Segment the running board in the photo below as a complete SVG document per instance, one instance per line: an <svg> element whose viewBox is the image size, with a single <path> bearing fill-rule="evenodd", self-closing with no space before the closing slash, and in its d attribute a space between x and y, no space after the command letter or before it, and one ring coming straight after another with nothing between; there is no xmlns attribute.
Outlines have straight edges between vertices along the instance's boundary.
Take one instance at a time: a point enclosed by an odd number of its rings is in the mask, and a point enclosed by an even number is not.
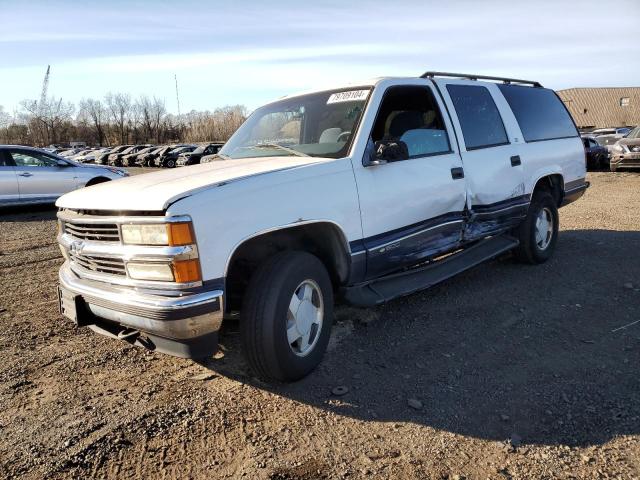
<svg viewBox="0 0 640 480"><path fill-rule="evenodd" d="M457 274L480 264L518 246L519 240L506 235L500 235L483 240L458 252L419 269L408 270L383 277L367 282L348 287L343 291L344 297L351 305L366 307L382 304L398 297L405 296L430 287L452 277Z"/></svg>

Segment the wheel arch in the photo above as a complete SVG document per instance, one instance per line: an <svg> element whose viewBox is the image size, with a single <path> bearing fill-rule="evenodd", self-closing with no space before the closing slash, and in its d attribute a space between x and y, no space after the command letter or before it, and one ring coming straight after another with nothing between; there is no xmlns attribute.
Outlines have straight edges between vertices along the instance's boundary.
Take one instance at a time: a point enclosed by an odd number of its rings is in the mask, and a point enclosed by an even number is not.
<svg viewBox="0 0 640 480"><path fill-rule="evenodd" d="M313 220L280 226L257 232L244 239L235 246L228 257L225 267L224 275L226 304L226 310L235 309L239 304L250 279L258 266L273 255L285 250L297 250L306 251L317 256L327 269L334 286L346 283L349 277L351 268L351 259L349 243L342 227L333 221L327 220Z"/></svg>
<svg viewBox="0 0 640 480"><path fill-rule="evenodd" d="M549 172L538 177L532 190L532 196L536 191L541 190L549 191L555 200L558 207L561 205L564 197L564 176L559 172Z"/></svg>
<svg viewBox="0 0 640 480"><path fill-rule="evenodd" d="M87 187L106 182L111 180L110 178L102 176L92 177L86 184L85 187Z"/></svg>

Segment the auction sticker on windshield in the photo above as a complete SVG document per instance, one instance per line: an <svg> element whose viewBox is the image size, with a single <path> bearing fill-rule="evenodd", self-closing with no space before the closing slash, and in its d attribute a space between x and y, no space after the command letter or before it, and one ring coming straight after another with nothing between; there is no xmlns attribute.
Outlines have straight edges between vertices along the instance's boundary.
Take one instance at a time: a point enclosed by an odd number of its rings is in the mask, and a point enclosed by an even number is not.
<svg viewBox="0 0 640 480"><path fill-rule="evenodd" d="M332 94L327 101L327 104L330 104L344 102L358 101L365 100L369 94L369 90L355 90L351 91L347 91L335 93Z"/></svg>

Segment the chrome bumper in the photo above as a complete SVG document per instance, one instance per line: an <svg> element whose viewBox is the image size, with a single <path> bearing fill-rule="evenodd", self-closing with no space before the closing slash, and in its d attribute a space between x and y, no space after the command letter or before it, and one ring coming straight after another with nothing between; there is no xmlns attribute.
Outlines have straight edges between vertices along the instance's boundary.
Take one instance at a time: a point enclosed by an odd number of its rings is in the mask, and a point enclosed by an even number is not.
<svg viewBox="0 0 640 480"><path fill-rule="evenodd" d="M59 271L60 286L63 290L80 297L87 310L84 314L90 317L94 316L111 323L168 339L180 341L201 337L218 331L222 322L223 314L223 290L200 290L196 292L164 292L160 295L130 287L123 287L77 277L66 261ZM92 318L86 319L82 322L91 326Z"/></svg>

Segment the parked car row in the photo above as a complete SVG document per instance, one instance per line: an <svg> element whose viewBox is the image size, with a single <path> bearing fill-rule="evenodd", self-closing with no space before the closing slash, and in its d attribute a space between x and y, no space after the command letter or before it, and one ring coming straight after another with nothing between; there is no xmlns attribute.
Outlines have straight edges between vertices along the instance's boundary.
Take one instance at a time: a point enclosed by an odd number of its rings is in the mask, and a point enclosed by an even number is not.
<svg viewBox="0 0 640 480"><path fill-rule="evenodd" d="M199 144L175 144L163 145L141 144L128 144L111 147L96 147L92 148L84 147L65 148L57 145L53 145L43 150L80 163L93 163L121 167L130 167L134 166L172 168L179 166L186 166L214 160L217 153L224 144L223 142L210 142Z"/></svg>
<svg viewBox="0 0 640 480"><path fill-rule="evenodd" d="M619 127L615 128L603 128L581 133L585 150L587 161L587 166L589 170L608 169L615 171L619 168L636 168L640 167L640 132L639 127L634 128L628 127Z"/></svg>

